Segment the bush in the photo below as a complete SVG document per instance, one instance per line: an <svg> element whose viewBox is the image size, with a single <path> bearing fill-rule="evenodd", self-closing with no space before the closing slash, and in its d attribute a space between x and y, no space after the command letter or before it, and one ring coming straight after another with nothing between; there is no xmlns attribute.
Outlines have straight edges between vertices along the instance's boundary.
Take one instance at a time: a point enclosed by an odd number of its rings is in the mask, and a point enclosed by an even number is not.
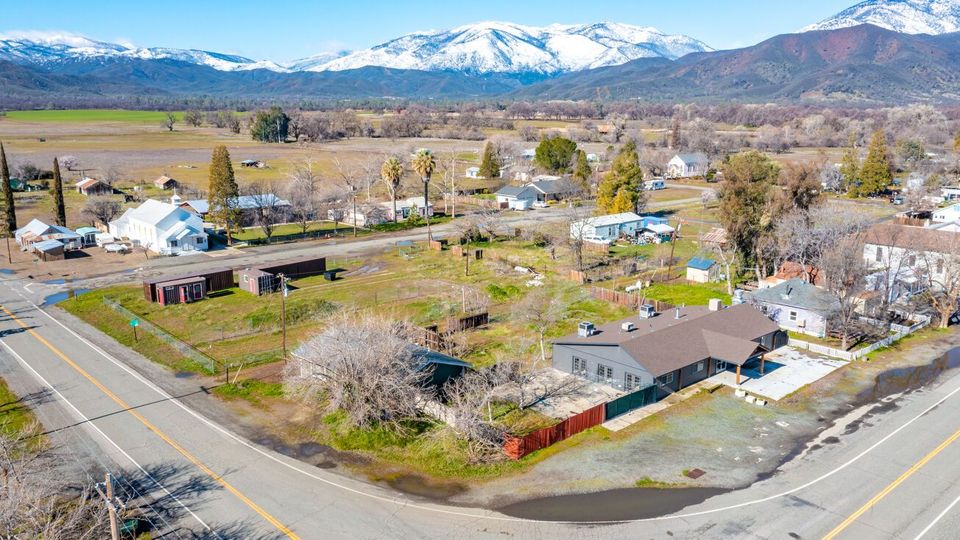
<svg viewBox="0 0 960 540"><path fill-rule="evenodd" d="M500 286L496 284L488 284L486 289L491 298L495 301L505 301L520 294L521 290L515 285L509 285Z"/></svg>

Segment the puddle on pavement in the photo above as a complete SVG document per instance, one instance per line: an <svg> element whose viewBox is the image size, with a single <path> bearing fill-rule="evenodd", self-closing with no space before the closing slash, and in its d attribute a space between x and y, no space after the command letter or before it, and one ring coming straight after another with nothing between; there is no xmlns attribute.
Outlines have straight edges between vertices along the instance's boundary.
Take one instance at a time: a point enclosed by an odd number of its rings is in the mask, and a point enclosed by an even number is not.
<svg viewBox="0 0 960 540"><path fill-rule="evenodd" d="M53 305L82 294L89 292L89 289L78 289L74 290L70 290L56 293L46 296L41 303L42 306L48 306Z"/></svg>
<svg viewBox="0 0 960 540"><path fill-rule="evenodd" d="M658 517L678 512L684 508L701 503L714 496L725 494L731 490L716 488L679 488L671 489L649 488L624 488L593 493L565 495L527 500L497 508L498 511L507 515L520 518L547 521L614 522Z"/></svg>
<svg viewBox="0 0 960 540"><path fill-rule="evenodd" d="M194 373L189 372L185 371L179 371L174 374L174 378L181 379L187 379L192 378L194 377Z"/></svg>
<svg viewBox="0 0 960 540"><path fill-rule="evenodd" d="M466 487L461 484L453 482L439 482L417 475L404 474L389 478L386 481L389 486L406 494L431 499L440 500L444 500L462 493L466 491Z"/></svg>
<svg viewBox="0 0 960 540"><path fill-rule="evenodd" d="M47 284L54 285L65 284L67 280L63 279L50 279L52 280L48 280L42 281L42 283Z"/></svg>
<svg viewBox="0 0 960 540"><path fill-rule="evenodd" d="M937 359L926 365L895 368L883 372L876 376L873 387L858 394L855 404L862 404L880 401L884 398L894 394L914 391L934 381L946 371L960 367L960 346L949 351Z"/></svg>
<svg viewBox="0 0 960 540"><path fill-rule="evenodd" d="M265 436L253 440L261 446L267 447L279 453L299 460L322 469L332 469L340 465L362 466L369 463L369 459L353 453L339 451L329 446L310 441L292 444L287 444L272 436Z"/></svg>
<svg viewBox="0 0 960 540"><path fill-rule="evenodd" d="M16 272L14 270L5 268L0 268L0 274L5 275L14 275Z"/></svg>

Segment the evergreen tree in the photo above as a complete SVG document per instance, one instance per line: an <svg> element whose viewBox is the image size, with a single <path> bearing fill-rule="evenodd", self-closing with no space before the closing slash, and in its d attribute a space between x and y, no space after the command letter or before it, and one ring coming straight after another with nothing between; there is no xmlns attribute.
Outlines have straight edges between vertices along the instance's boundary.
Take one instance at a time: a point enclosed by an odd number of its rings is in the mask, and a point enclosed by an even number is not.
<svg viewBox="0 0 960 540"><path fill-rule="evenodd" d="M494 150L493 145L488 141L485 145L483 152L479 175L487 179L493 179L500 176L501 167L498 156Z"/></svg>
<svg viewBox="0 0 960 540"><path fill-rule="evenodd" d="M765 262L761 260L763 240L771 234L776 221L771 214L772 200L776 193L774 186L779 174L779 166L764 154L755 150L751 150L731 156L722 167L724 181L720 189L719 219L736 249L744 267L755 266L759 280L763 277L761 269L766 267Z"/></svg>
<svg viewBox="0 0 960 540"><path fill-rule="evenodd" d="M66 226L66 216L64 199L63 194L63 186L58 159L54 157L53 166L53 182L51 190L51 194L53 202L53 210L55 217L56 224L60 226Z"/></svg>
<svg viewBox="0 0 960 540"><path fill-rule="evenodd" d="M631 140L625 144L615 158L608 173L598 187L597 206L597 214L602 215L614 213L614 200L622 191L624 196L630 199L629 211L639 212L646 203L646 192L642 190L643 173L640 166L636 143Z"/></svg>
<svg viewBox="0 0 960 540"><path fill-rule="evenodd" d="M850 145L844 152L839 170L842 177L843 186L847 189L851 196L857 196L859 192L860 163L858 150L855 146L854 142L851 137Z"/></svg>
<svg viewBox="0 0 960 540"><path fill-rule="evenodd" d="M635 210L635 203L629 191L624 188L622 188L617 191L616 195L612 200L608 210L608 214L616 214L636 211Z"/></svg>
<svg viewBox="0 0 960 540"><path fill-rule="evenodd" d="M576 143L568 139L560 137L554 137L552 138L545 138L540 141L535 151L534 163L539 167L552 174L562 174L569 171L576 147Z"/></svg>
<svg viewBox="0 0 960 540"><path fill-rule="evenodd" d="M590 181L593 171L588 162L586 153L582 150L577 150L576 160L572 177L584 194L590 194Z"/></svg>
<svg viewBox="0 0 960 540"><path fill-rule="evenodd" d="M17 218L16 218L14 197L12 187L10 184L10 174L4 148L0 142L0 181L2 181L2 189L4 208L4 222L6 230L5 232L9 237L17 228Z"/></svg>
<svg viewBox="0 0 960 540"><path fill-rule="evenodd" d="M871 196L881 193L892 182L892 167L889 159L885 133L882 129L874 132L869 145L867 155L860 172L860 178L861 182L858 191L860 196Z"/></svg>
<svg viewBox="0 0 960 540"><path fill-rule="evenodd" d="M290 119L279 106L274 106L267 110L256 111L249 130L253 139L262 142L272 142L281 143L287 139Z"/></svg>
<svg viewBox="0 0 960 540"><path fill-rule="evenodd" d="M223 144L214 148L209 169L208 219L212 222L222 225L226 231L228 245L232 245L232 232L239 223L240 219L240 210L237 206L237 200L239 196L239 188L236 181L228 150Z"/></svg>

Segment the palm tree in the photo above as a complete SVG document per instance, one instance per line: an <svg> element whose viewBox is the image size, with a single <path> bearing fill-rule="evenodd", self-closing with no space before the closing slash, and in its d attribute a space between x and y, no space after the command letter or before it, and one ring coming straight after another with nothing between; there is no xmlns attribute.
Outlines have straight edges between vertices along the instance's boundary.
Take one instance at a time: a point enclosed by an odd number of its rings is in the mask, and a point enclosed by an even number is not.
<svg viewBox="0 0 960 540"><path fill-rule="evenodd" d="M430 150L425 148L417 151L412 161L412 168L420 177L424 185L424 213L427 221L428 237L428 241L432 241L432 235L430 225L429 200L429 183L432 175L436 168L436 161L434 156Z"/></svg>
<svg viewBox="0 0 960 540"><path fill-rule="evenodd" d="M396 196L400 186L404 170L403 165L397 157L391 156L385 160L381 167L381 178L388 187L392 196L394 222L397 223L397 215Z"/></svg>

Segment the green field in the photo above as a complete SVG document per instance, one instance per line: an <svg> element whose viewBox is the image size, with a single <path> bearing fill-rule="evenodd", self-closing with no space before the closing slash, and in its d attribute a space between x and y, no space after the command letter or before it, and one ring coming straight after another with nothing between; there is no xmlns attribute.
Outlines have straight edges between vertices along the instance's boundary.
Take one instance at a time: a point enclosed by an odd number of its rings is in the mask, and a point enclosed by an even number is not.
<svg viewBox="0 0 960 540"><path fill-rule="evenodd" d="M159 124L166 116L167 112L155 111L111 110L100 110L82 109L80 110L46 110L8 111L5 117L15 120L31 122L41 122L60 123L64 122L79 123L108 122L117 122L151 124ZM182 115L177 112L178 121Z"/></svg>

